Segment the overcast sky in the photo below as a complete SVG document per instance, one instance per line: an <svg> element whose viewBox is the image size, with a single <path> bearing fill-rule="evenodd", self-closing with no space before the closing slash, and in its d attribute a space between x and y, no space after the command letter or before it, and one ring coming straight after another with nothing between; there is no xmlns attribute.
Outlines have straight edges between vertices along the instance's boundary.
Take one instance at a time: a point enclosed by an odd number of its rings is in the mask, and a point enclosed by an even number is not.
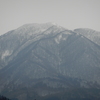
<svg viewBox="0 0 100 100"><path fill-rule="evenodd" d="M39 23L54 22L61 26L62 26L68 29L72 29L72 30L76 28L90 28L95 30L100 31L100 0L0 0L0 34L2 34L6 32L17 28L24 24L31 23Z"/></svg>

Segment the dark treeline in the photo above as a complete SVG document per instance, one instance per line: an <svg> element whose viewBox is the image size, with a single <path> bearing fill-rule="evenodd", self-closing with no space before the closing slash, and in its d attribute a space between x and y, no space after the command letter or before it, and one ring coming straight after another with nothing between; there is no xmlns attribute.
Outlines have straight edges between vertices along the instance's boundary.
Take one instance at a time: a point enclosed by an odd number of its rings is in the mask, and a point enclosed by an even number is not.
<svg viewBox="0 0 100 100"><path fill-rule="evenodd" d="M3 96L0 96L0 100L11 100Z"/></svg>

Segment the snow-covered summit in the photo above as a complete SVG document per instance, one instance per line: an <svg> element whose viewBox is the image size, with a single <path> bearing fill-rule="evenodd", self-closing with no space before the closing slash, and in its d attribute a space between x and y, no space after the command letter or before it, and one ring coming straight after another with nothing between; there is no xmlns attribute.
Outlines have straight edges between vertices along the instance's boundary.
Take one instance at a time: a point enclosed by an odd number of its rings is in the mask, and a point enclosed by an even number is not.
<svg viewBox="0 0 100 100"><path fill-rule="evenodd" d="M39 23L36 23L26 24L18 28L14 31L14 34L25 35L29 35L29 36L37 34L38 35L46 32L46 31L49 33L51 33L52 30L53 32L56 31L58 32L58 30L61 31L66 29L54 23L49 22L47 23L41 23L43 24ZM50 32L48 32L49 30ZM46 33L46 34L47 34L48 33Z"/></svg>
<svg viewBox="0 0 100 100"><path fill-rule="evenodd" d="M26 28L24 29L29 28L48 28L54 25L57 25L54 23L49 22L47 23L32 23L23 25L20 27L16 29Z"/></svg>

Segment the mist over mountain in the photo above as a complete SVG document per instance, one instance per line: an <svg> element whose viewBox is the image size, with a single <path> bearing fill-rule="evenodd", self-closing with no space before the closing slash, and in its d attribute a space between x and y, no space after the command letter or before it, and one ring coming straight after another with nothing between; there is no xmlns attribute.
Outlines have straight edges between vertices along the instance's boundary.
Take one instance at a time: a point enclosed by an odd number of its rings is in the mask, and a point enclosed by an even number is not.
<svg viewBox="0 0 100 100"><path fill-rule="evenodd" d="M14 30L8 32L0 37L0 94L4 95L7 97L18 100L32 100L36 98L38 100L67 100L65 99L72 100L99 100L100 98L100 32L95 31L91 29L86 29L82 28L76 29L73 31L62 27L53 23L49 23L41 24L33 23L35 24L27 24L20 27Z"/></svg>

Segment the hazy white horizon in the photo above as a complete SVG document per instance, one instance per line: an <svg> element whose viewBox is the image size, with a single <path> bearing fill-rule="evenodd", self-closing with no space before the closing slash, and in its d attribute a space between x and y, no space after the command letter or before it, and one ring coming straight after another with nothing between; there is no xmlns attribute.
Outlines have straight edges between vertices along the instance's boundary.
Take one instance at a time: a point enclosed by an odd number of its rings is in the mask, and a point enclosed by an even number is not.
<svg viewBox="0 0 100 100"><path fill-rule="evenodd" d="M3 34L9 31L17 28L25 24L32 23L41 23L54 22L61 26L65 27L65 28L73 30L73 29L80 28L88 28L93 29L99 31L100 31L100 0L0 0L0 34Z"/></svg>

